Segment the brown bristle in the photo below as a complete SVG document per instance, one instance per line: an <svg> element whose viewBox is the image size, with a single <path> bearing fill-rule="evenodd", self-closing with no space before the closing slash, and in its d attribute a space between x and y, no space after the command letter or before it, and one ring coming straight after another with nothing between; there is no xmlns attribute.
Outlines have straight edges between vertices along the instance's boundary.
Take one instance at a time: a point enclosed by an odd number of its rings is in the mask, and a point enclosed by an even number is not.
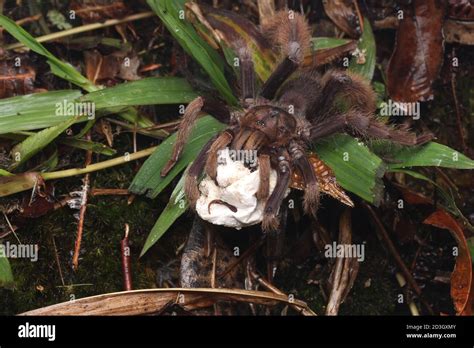
<svg viewBox="0 0 474 348"><path fill-rule="evenodd" d="M304 195L303 206L305 212L315 217L319 206L319 197L320 197L318 184L311 183L306 186Z"/></svg>
<svg viewBox="0 0 474 348"><path fill-rule="evenodd" d="M185 184L185 194L189 204L192 210L195 210L196 203L200 195L198 184L197 177L189 175L186 175Z"/></svg>
<svg viewBox="0 0 474 348"><path fill-rule="evenodd" d="M270 159L268 155L259 155L259 173L260 181L258 190L256 196L258 200L266 200L269 195L269 183L271 170L271 166Z"/></svg>
<svg viewBox="0 0 474 348"><path fill-rule="evenodd" d="M291 50L291 43L296 41L300 46L300 51L297 57L298 63L302 63L304 56L310 53L311 34L311 30L304 16L293 11L279 11L261 27L264 36L270 40L271 44L277 46L281 53L282 57L288 55Z"/></svg>
<svg viewBox="0 0 474 348"><path fill-rule="evenodd" d="M265 213L263 217L262 224L261 224L263 232L269 232L277 230L277 229L279 225L279 221L276 215L272 213Z"/></svg>

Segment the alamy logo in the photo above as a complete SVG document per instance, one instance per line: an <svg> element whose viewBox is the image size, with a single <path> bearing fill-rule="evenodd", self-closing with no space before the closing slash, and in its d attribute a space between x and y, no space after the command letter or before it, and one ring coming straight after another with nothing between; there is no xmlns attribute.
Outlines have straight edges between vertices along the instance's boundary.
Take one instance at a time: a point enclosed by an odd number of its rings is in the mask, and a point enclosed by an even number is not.
<svg viewBox="0 0 474 348"><path fill-rule="evenodd" d="M409 103L405 102L396 102L389 99L388 102L382 102L380 108L380 116L411 116L414 120L418 120L420 117L420 102L413 102Z"/></svg>
<svg viewBox="0 0 474 348"><path fill-rule="evenodd" d="M257 151L255 150L242 150L226 149L218 151L218 155L217 162L219 164L225 165L227 156L235 162L239 161L250 166L250 167L254 167L258 164Z"/></svg>
<svg viewBox="0 0 474 348"><path fill-rule="evenodd" d="M365 244L337 244L335 241L331 244L325 244L325 252L324 254L326 258L357 258L358 262L363 262L365 259Z"/></svg>
<svg viewBox="0 0 474 348"><path fill-rule="evenodd" d="M34 262L38 261L38 245L34 244L13 244L7 241L5 244L0 244L0 257L11 258L27 258Z"/></svg>
<svg viewBox="0 0 474 348"><path fill-rule="evenodd" d="M50 341L55 341L55 325L42 325L30 324L27 322L23 325L19 325L18 330L18 338L46 338Z"/></svg>
<svg viewBox="0 0 474 348"><path fill-rule="evenodd" d="M87 116L88 119L91 120L95 118L95 103L91 102L70 102L66 100L62 100L64 102L55 104L56 110L56 115L65 116Z"/></svg>

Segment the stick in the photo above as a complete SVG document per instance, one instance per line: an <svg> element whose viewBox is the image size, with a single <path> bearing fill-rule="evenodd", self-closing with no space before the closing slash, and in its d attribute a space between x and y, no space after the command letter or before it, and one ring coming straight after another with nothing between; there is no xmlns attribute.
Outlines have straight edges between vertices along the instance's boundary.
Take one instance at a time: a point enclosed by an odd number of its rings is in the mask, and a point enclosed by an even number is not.
<svg viewBox="0 0 474 348"><path fill-rule="evenodd" d="M77 234L72 264L73 264L73 269L76 271L78 267L79 256L82 239L83 232L83 228L87 206L88 197L90 182L90 175L88 172L83 179L83 183L82 200L80 210L79 220ZM85 167L90 166L92 159L92 151L87 151L86 156L85 163ZM86 137L87 141L91 139L89 132Z"/></svg>
<svg viewBox="0 0 474 348"><path fill-rule="evenodd" d="M103 28L132 21L138 20L154 16L154 12L150 11L132 15L121 19L111 19L106 21L102 23L95 23L84 25L70 29L41 36L36 38L36 42L37 41L41 43L62 38L76 34ZM4 50L9 50L21 48L25 46L21 43L16 43L5 46Z"/></svg>
<svg viewBox="0 0 474 348"><path fill-rule="evenodd" d="M132 282L131 271L130 258L129 235L129 225L125 223L125 235L121 242L122 267L123 275L123 286L125 291L132 290Z"/></svg>

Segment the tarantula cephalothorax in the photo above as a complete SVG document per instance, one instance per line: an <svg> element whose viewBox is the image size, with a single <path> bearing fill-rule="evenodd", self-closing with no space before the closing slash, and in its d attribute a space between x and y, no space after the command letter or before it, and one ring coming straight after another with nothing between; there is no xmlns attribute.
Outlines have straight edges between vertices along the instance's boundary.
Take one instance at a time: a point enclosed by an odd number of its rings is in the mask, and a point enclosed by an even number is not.
<svg viewBox="0 0 474 348"><path fill-rule="evenodd" d="M260 183L255 197L266 202L263 214L262 229L268 231L278 228L278 212L289 186L292 172L296 169L300 171L305 182L304 211L315 216L318 207L320 192L316 174L307 157L309 145L318 139L338 132L349 131L365 137L390 140L404 145L417 145L430 140L432 136L427 133L417 136L403 128L395 128L379 121L374 116L376 106L374 93L369 84L360 76L344 71L330 70L322 76L313 69L299 69L310 46L310 29L304 17L292 12L281 11L277 13L269 23L261 27L262 34L277 51L282 61L256 94L255 87L255 74L250 54L245 47L235 47L240 59L240 79L242 111L233 113L228 128L209 141L201 151L189 169L185 184L185 192L191 207L195 207L199 195L198 180L203 171L211 178L216 179L218 154L224 149L257 151L260 174ZM160 174L165 177L177 161L195 122L200 112L207 107L205 98L199 96L188 105L178 132L171 158ZM269 176L272 169L277 171L277 180L273 191L269 193Z"/></svg>

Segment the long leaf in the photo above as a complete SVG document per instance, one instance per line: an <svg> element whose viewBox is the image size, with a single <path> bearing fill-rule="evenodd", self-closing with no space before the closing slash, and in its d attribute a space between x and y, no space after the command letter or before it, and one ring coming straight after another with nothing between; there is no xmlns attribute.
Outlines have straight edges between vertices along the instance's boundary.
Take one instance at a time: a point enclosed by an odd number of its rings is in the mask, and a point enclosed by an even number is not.
<svg viewBox="0 0 474 348"><path fill-rule="evenodd" d="M132 192L139 194L147 193L147 197L155 198L173 179L179 173L194 159L205 144L218 132L224 129L226 126L210 116L205 116L198 120L188 142L184 148L179 161L166 177L161 177L160 172L168 160L174 143L176 139L176 133L171 136L162 142L155 151L145 162L135 177L129 189Z"/></svg>
<svg viewBox="0 0 474 348"><path fill-rule="evenodd" d="M5 16L0 14L0 25L11 35L24 44L30 49L46 58L54 74L73 83L90 92L99 89L92 82L82 75L70 64L62 61L56 57L50 52L40 43L20 26L10 19Z"/></svg>
<svg viewBox="0 0 474 348"><path fill-rule="evenodd" d="M175 38L186 52L198 62L207 73L216 88L227 102L231 104L237 104L237 99L233 94L224 74L224 70L225 62L196 32L192 25L182 16L184 13L184 5L188 0L147 0L147 2L152 9L160 18L170 32Z"/></svg>
<svg viewBox="0 0 474 348"><path fill-rule="evenodd" d="M417 147L412 147L394 148L388 153L386 155L392 163L388 164L389 170L409 167L422 166L435 166L448 168L465 169L474 169L474 161L461 153L447 146L435 142L431 142L423 146ZM381 143L379 147L383 146Z"/></svg>
<svg viewBox="0 0 474 348"><path fill-rule="evenodd" d="M175 187L165 208L160 215L148 236L140 255L143 256L164 234L169 228L188 208L188 204L184 194L184 187L185 173L184 173Z"/></svg>
<svg viewBox="0 0 474 348"><path fill-rule="evenodd" d="M110 108L138 105L171 104L188 103L198 96L186 80L182 78L170 77L152 77L121 84L114 87L104 89L94 92L88 94L79 99L79 101L95 103L95 109L100 110Z"/></svg>
<svg viewBox="0 0 474 348"><path fill-rule="evenodd" d="M10 169L16 168L24 163L34 155L40 151L55 139L75 122L75 118L74 118L61 122L61 124L48 128L30 136L12 149L12 153L15 160L14 164L12 165Z"/></svg>
<svg viewBox="0 0 474 348"><path fill-rule="evenodd" d="M81 91L75 90L60 90L14 97L0 100L0 134L20 131L31 130L49 127L57 125L68 119L74 118L73 116L64 114L58 106L64 103L69 104L82 95Z"/></svg>
<svg viewBox="0 0 474 348"><path fill-rule="evenodd" d="M30 49L46 58L53 74L74 84L89 92L100 90L101 87L95 85L89 80L78 72L72 65L57 58L32 36L21 27L8 18L0 14L0 26L4 27L10 34ZM148 127L154 124L148 119L138 114L136 109L131 108L121 112L120 116L129 122L136 123L142 127Z"/></svg>

